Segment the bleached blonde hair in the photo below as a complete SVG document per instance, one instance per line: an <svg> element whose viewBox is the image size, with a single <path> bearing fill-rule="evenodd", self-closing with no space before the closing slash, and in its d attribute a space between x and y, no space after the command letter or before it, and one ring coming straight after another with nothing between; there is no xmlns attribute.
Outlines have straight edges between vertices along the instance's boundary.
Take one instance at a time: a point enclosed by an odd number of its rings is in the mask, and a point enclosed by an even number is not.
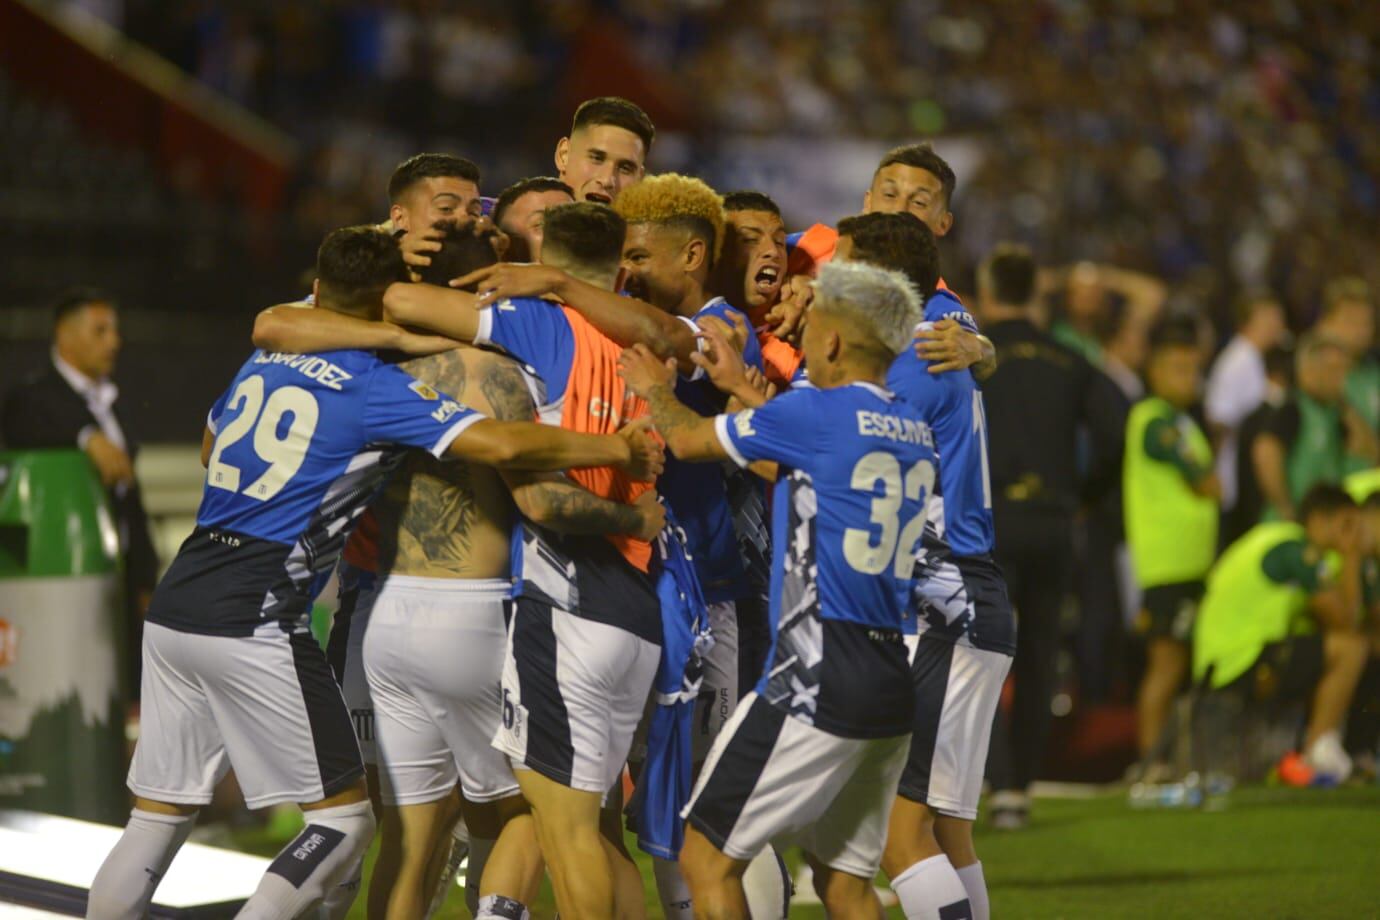
<svg viewBox="0 0 1380 920"><path fill-rule="evenodd" d="M612 206L629 224L650 223L683 227L708 239L712 265L718 259L724 240L725 215L722 197L702 180L674 173L665 173L647 177L640 182L622 190Z"/></svg>

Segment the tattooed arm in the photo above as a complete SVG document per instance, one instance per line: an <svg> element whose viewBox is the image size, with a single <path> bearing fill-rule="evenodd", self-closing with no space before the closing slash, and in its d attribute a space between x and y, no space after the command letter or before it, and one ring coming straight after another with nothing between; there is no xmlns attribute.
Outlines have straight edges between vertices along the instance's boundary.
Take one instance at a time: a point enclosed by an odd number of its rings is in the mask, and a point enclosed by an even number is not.
<svg viewBox="0 0 1380 920"><path fill-rule="evenodd" d="M621 355L619 371L630 389L648 400L657 429L674 455L684 461L710 461L731 459L717 436L715 417L702 416L678 400L674 393L676 366L674 359L663 363L647 346L639 345L624 350Z"/></svg>
<svg viewBox="0 0 1380 920"><path fill-rule="evenodd" d="M503 471L502 475L519 510L531 521L556 532L575 534L601 534L626 533L649 539L659 532L664 521L664 512L655 501L628 505L603 499L572 483L558 474L537 474ZM489 354L479 387L497 420L532 420L535 408L521 371L512 360Z"/></svg>

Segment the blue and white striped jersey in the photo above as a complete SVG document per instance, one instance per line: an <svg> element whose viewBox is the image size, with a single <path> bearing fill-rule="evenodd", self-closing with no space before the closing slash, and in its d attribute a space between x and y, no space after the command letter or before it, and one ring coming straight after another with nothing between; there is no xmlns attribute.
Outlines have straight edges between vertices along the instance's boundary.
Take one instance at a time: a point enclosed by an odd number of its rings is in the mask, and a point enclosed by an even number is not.
<svg viewBox="0 0 1380 920"><path fill-rule="evenodd" d="M422 448L439 457L467 426L484 418L369 352L352 350L308 355L255 352L208 415L207 425L215 437L196 526L156 591L147 620L185 631L231 635L249 635L262 626L291 626L305 616L360 514L409 448Z"/></svg>

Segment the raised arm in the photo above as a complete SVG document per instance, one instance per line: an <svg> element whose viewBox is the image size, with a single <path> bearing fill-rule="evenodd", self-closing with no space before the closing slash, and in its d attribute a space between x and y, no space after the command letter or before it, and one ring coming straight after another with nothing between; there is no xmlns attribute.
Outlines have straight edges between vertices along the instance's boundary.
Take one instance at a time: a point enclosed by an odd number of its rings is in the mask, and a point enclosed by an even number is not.
<svg viewBox="0 0 1380 920"><path fill-rule="evenodd" d="M624 533L650 540L664 527L665 512L653 493L643 493L649 500L630 505L601 498L556 473L538 473L508 470L501 473L519 510L531 521L554 531L573 534L605 534ZM535 407L521 372L512 361L495 355L485 355L478 373L466 381L466 391L461 398L468 404L496 419L507 421L531 420Z"/></svg>
<svg viewBox="0 0 1380 920"><path fill-rule="evenodd" d="M372 321L300 303L275 305L260 312L256 317L253 332L253 345L267 351L306 354L345 349L390 349L416 356L434 354L456 347L457 342L445 337L415 333L393 323Z"/></svg>
<svg viewBox="0 0 1380 920"><path fill-rule="evenodd" d="M649 433L649 425L645 419L630 424L615 435L584 434L530 422L506 422L482 417L462 431L449 445L448 454L455 458L497 467L524 470L559 470L584 467L615 466L625 471L631 478L641 481L653 481L664 465L662 450Z"/></svg>
<svg viewBox="0 0 1380 920"><path fill-rule="evenodd" d="M548 266L514 263L498 263L456 280L452 284L460 286L478 285L480 306L485 306L516 297L553 296L572 308L612 340L623 346L645 345L660 357L676 357L682 372L688 374L694 370L688 359L697 349L694 330L682 320L636 298L626 297L578 279L560 269Z"/></svg>
<svg viewBox="0 0 1380 920"><path fill-rule="evenodd" d="M476 296L468 292L419 283L396 282L388 287L384 295L385 320L407 326L419 327L460 342L471 343L477 334L479 326L479 307Z"/></svg>
<svg viewBox="0 0 1380 920"><path fill-rule="evenodd" d="M646 345L637 345L624 350L620 359L620 374L632 390L648 400L657 428L671 451L678 459L689 461L710 461L731 459L716 434L715 418L702 416L679 401L674 394L676 371L675 362L669 359L663 362Z"/></svg>

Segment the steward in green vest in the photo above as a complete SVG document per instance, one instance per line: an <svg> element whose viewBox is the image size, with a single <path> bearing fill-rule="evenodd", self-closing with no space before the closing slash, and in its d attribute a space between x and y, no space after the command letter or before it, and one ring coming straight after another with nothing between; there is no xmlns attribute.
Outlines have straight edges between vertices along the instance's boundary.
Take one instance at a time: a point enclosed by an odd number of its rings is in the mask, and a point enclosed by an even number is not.
<svg viewBox="0 0 1380 920"><path fill-rule="evenodd" d="M1372 466L1377 462L1377 438L1357 412L1346 403L1345 387L1352 360L1342 341L1313 334L1300 341L1296 361L1296 390L1282 407L1273 413L1252 448L1257 479L1268 506L1263 520L1295 520L1294 507L1311 487L1319 483L1340 483L1348 472Z"/></svg>
<svg viewBox="0 0 1380 920"><path fill-rule="evenodd" d="M1341 745L1339 732L1368 656L1368 643L1358 628L1362 597L1361 564L1366 537L1358 507L1339 486L1319 485L1309 492L1299 507L1301 523L1269 522L1257 525L1228 548L1211 572L1193 635L1193 681L1212 690L1233 686L1244 688L1255 702L1311 701L1302 757L1308 768L1343 780L1351 765Z"/></svg>
<svg viewBox="0 0 1380 920"><path fill-rule="evenodd" d="M1148 771L1162 758L1155 756L1172 703L1188 671L1192 625L1216 551L1220 491L1208 438L1188 413L1201 391L1203 362L1195 323L1185 318L1167 318L1151 331L1146 373L1149 395L1133 407L1127 421L1123 471L1125 534L1143 601L1136 629L1146 640L1147 661L1137 700L1141 767Z"/></svg>

